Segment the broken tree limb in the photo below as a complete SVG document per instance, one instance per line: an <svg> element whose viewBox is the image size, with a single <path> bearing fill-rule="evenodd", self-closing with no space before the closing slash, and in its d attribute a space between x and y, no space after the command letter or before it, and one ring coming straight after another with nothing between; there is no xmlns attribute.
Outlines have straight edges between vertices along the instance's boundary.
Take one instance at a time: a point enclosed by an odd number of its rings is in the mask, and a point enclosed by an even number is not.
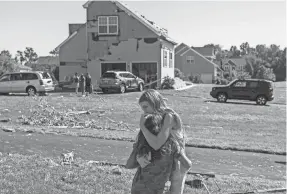
<svg viewBox="0 0 287 194"><path fill-rule="evenodd" d="M73 115L86 114L92 114L88 111L75 111L67 113L69 115Z"/></svg>
<svg viewBox="0 0 287 194"><path fill-rule="evenodd" d="M244 192L230 193L233 194L248 194L263 193L271 193L282 192L286 192L287 189L285 188L275 188L277 189L272 189L258 190L254 191Z"/></svg>

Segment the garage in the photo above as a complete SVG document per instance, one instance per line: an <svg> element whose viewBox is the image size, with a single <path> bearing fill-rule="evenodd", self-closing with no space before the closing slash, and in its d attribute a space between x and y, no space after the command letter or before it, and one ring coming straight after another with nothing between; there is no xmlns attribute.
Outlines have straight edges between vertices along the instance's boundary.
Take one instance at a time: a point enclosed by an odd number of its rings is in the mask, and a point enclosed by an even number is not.
<svg viewBox="0 0 287 194"><path fill-rule="evenodd" d="M120 62L122 63L101 63L101 75L105 73L107 71L111 70L126 71L126 63Z"/></svg>
<svg viewBox="0 0 287 194"><path fill-rule="evenodd" d="M147 83L157 80L157 63L155 62L134 62L136 63L132 63L132 73L137 76L141 78Z"/></svg>
<svg viewBox="0 0 287 194"><path fill-rule="evenodd" d="M205 74L201 74L201 79L204 84L212 84L212 74L211 73L207 73Z"/></svg>

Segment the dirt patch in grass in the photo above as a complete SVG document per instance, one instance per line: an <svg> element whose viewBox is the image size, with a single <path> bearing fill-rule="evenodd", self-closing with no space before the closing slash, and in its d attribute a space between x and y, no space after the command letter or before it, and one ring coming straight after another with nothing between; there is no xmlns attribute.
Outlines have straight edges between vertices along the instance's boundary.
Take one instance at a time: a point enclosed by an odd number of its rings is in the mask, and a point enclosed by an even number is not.
<svg viewBox="0 0 287 194"><path fill-rule="evenodd" d="M168 104L178 112L181 116L187 133L188 139L187 143L192 146L228 149L256 151L272 153L286 153L286 105L281 105L269 104L269 106L257 106L252 102L243 102L242 104L230 103L223 104L210 102L200 97L209 95L209 86L203 85L194 87L185 91L160 91L168 100ZM13 120L5 124L23 124L24 120L22 116L29 117L32 121L44 115L47 119L42 119L43 123L35 123L41 128L48 129L47 126L64 125L68 128L53 128L52 131L63 134L71 134L81 136L90 136L100 138L116 139L133 140L137 133L141 111L137 101L141 94L138 91L133 93L101 95L94 95L87 98L77 97L68 93L54 93L46 97L39 97L35 99L29 97L19 96L1 96L0 105L3 109L0 112L0 118L10 118ZM57 114L46 112L44 114L43 108L38 106L41 99L54 109ZM64 115L72 111L88 111L92 114L83 114L71 117Z"/></svg>
<svg viewBox="0 0 287 194"><path fill-rule="evenodd" d="M130 192L132 178L135 172L134 170L127 170L123 168L96 164L90 161L85 161L77 157L72 165L61 166L60 164L61 158L44 158L38 155L26 156L16 154L10 155L2 154L0 161L0 183L1 193L5 194L12 193L32 194L33 193L54 194L63 193L75 193L79 194L84 193L94 193L99 194L104 193L125 194ZM215 180L221 190L219 190L212 178L208 180L207 179L206 184L209 190L213 193L224 193L253 191L256 189L262 189L281 188L285 185L284 181L274 181L266 179L232 176L216 176ZM195 193L202 194L207 192L203 189L193 189L186 185L184 193ZM194 180L194 176L189 175L187 180Z"/></svg>

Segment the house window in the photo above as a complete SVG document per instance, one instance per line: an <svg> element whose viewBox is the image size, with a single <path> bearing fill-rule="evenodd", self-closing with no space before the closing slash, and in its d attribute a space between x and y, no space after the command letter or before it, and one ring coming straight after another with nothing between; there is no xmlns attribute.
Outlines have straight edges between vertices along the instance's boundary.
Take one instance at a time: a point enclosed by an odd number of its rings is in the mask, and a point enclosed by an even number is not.
<svg viewBox="0 0 287 194"><path fill-rule="evenodd" d="M98 34L101 35L117 35L118 33L118 16L99 16L98 21Z"/></svg>
<svg viewBox="0 0 287 194"><path fill-rule="evenodd" d="M169 67L172 68L173 68L173 57L172 52L169 52Z"/></svg>
<svg viewBox="0 0 287 194"><path fill-rule="evenodd" d="M187 63L194 64L194 56L187 56L186 59Z"/></svg>
<svg viewBox="0 0 287 194"><path fill-rule="evenodd" d="M194 56L186 56L186 62L192 64L194 63Z"/></svg>
<svg viewBox="0 0 287 194"><path fill-rule="evenodd" d="M247 85L245 81L239 81L237 82L232 86L237 87L246 87L246 85Z"/></svg>
<svg viewBox="0 0 287 194"><path fill-rule="evenodd" d="M167 67L167 57L168 55L167 51L164 50L163 53L163 67Z"/></svg>
<svg viewBox="0 0 287 194"><path fill-rule="evenodd" d="M225 65L224 68L225 71L228 71L229 70L229 66L227 65Z"/></svg>

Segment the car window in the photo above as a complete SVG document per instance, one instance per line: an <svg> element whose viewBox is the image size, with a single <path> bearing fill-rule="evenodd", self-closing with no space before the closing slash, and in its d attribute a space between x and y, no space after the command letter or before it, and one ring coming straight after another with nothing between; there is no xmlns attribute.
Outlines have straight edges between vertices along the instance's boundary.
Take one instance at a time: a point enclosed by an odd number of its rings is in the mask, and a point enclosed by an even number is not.
<svg viewBox="0 0 287 194"><path fill-rule="evenodd" d="M51 78L51 77L48 72L42 72L44 73L40 73L43 79L47 79Z"/></svg>
<svg viewBox="0 0 287 194"><path fill-rule="evenodd" d="M234 83L233 87L246 87L246 82L244 81L239 81L235 83Z"/></svg>
<svg viewBox="0 0 287 194"><path fill-rule="evenodd" d="M135 78L135 76L129 73L125 73L127 74L127 78Z"/></svg>
<svg viewBox="0 0 287 194"><path fill-rule="evenodd" d="M34 73L27 73L23 74L23 79L26 80L37 80L38 78L38 76Z"/></svg>
<svg viewBox="0 0 287 194"><path fill-rule="evenodd" d="M14 74L11 74L11 81L18 81L23 80L22 74L18 73Z"/></svg>
<svg viewBox="0 0 287 194"><path fill-rule="evenodd" d="M119 76L122 77L126 78L127 77L126 73L120 73Z"/></svg>
<svg viewBox="0 0 287 194"><path fill-rule="evenodd" d="M248 87L253 88L257 88L259 84L258 82L252 81L253 82L249 82L248 86L249 85Z"/></svg>
<svg viewBox="0 0 287 194"><path fill-rule="evenodd" d="M112 72L107 72L103 74L102 77L103 78L116 78L116 74Z"/></svg>
<svg viewBox="0 0 287 194"><path fill-rule="evenodd" d="M0 82L5 82L10 80L10 75L5 75L0 78Z"/></svg>

